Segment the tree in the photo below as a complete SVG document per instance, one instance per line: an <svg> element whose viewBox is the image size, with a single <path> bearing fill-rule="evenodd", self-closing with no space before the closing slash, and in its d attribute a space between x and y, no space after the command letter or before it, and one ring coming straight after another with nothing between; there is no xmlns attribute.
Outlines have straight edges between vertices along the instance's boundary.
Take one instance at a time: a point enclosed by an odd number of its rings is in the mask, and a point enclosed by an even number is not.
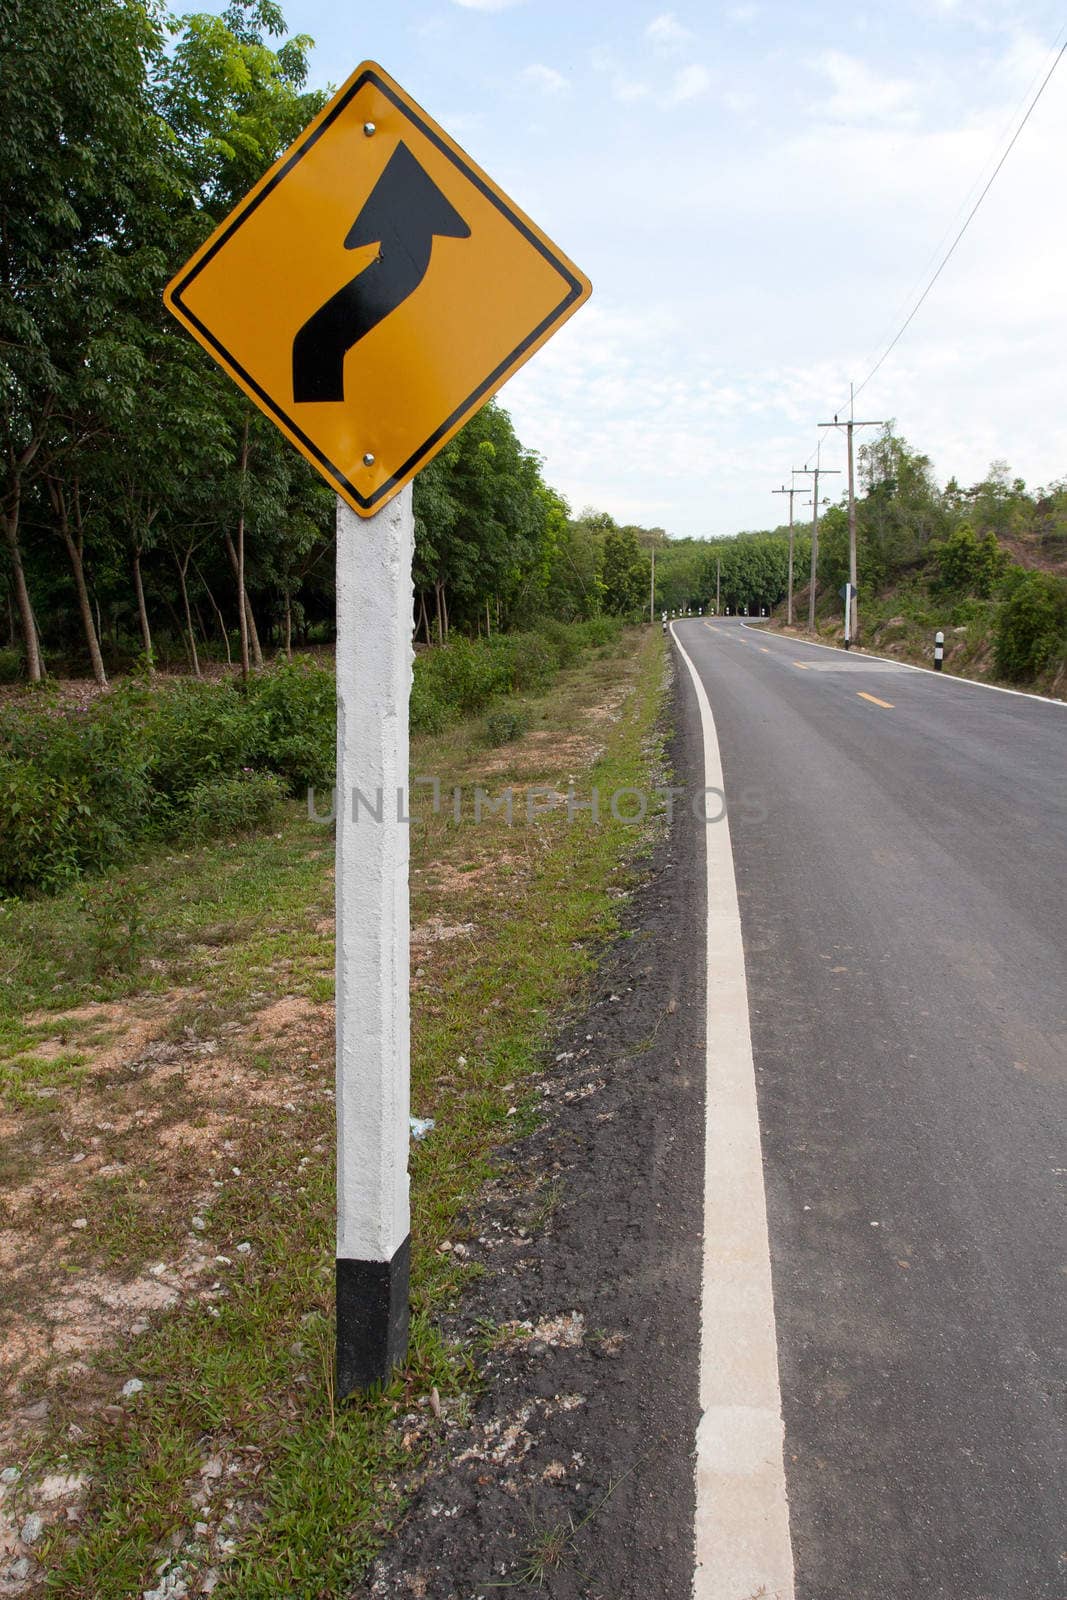
<svg viewBox="0 0 1067 1600"><path fill-rule="evenodd" d="M912 450L889 422L874 439L860 446L858 453L860 483L866 493L857 506L858 551L863 587L879 587L893 576L922 563L932 543L946 533L947 518L928 457Z"/></svg>
<svg viewBox="0 0 1067 1600"><path fill-rule="evenodd" d="M974 595L981 598L990 598L1004 571L1007 558L991 530L978 539L970 522L962 520L938 549L938 570L937 587L947 594Z"/></svg>
<svg viewBox="0 0 1067 1600"><path fill-rule="evenodd" d="M162 281L160 210L174 178L151 99L148 68L160 58L163 43L158 10L147 0L5 0L0 28L0 519L17 601L29 677L38 679L44 671L23 563L21 513L33 485L65 477L67 459L79 453L96 433L95 406L106 386L126 382L122 309Z"/></svg>
<svg viewBox="0 0 1067 1600"><path fill-rule="evenodd" d="M643 612L648 600L650 584L650 559L643 554L638 543L636 530L632 526L613 529L607 532L604 541L603 583L604 595L604 608L609 614L631 618Z"/></svg>
<svg viewBox="0 0 1067 1600"><path fill-rule="evenodd" d="M995 648L996 667L1000 674L1014 681L1023 681L1035 678L1067 654L1067 580L1050 573L1016 568L1006 578L1007 594L997 616Z"/></svg>
<svg viewBox="0 0 1067 1600"><path fill-rule="evenodd" d="M520 604L526 584L542 569L555 504L546 495L538 457L522 447L507 412L492 402L476 414L415 481L414 495L416 543L415 582L423 631L428 634L431 597L438 640L444 641L456 621L474 632L487 610L505 621L511 607Z"/></svg>

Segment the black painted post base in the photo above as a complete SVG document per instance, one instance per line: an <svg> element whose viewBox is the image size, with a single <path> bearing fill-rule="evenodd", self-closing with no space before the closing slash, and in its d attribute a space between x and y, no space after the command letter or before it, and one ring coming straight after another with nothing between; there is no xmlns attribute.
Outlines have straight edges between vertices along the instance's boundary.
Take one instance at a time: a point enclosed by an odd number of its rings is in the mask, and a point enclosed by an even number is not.
<svg viewBox="0 0 1067 1600"><path fill-rule="evenodd" d="M389 1379L393 1367L405 1361L408 1347L410 1235L388 1262L336 1259L336 1392L339 1399Z"/></svg>

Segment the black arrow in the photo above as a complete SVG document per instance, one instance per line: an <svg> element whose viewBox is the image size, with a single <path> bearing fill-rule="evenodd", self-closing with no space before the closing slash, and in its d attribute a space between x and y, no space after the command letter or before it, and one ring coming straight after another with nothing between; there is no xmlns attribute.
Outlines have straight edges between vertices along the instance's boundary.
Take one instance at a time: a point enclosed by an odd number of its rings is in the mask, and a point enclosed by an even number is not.
<svg viewBox="0 0 1067 1600"><path fill-rule="evenodd" d="M349 350L414 292L428 269L434 236L469 238L471 229L436 186L404 144L400 142L344 240L346 250L378 242L380 251L376 259L328 300L298 331L293 342L293 389L296 403L344 400L344 357Z"/></svg>

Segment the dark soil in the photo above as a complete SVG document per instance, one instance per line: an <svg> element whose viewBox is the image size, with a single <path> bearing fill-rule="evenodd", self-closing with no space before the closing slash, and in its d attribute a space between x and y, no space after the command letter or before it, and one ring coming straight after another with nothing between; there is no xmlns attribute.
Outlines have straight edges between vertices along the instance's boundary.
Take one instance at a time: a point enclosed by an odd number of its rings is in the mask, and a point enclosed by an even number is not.
<svg viewBox="0 0 1067 1600"><path fill-rule="evenodd" d="M545 1059L538 1126L501 1152L505 1174L481 1199L455 1249L488 1270L473 1282L446 1334L486 1350L479 1363L485 1386L469 1415L444 1402L431 1464L397 1536L353 1595L455 1600L545 1594L564 1600L683 1600L691 1591L703 1163L704 919L703 847L689 809L678 805L673 828L654 853L628 909L624 933L604 959L591 1005L563 1029ZM683 732L670 754L675 772L702 770Z"/></svg>

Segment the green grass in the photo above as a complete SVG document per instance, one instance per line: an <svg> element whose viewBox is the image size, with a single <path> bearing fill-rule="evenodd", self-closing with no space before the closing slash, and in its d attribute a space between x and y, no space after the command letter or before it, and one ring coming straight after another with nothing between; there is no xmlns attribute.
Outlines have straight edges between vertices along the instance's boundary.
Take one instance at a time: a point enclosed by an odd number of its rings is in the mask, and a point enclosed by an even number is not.
<svg viewBox="0 0 1067 1600"><path fill-rule="evenodd" d="M229 1259L209 1297L189 1292L139 1338L96 1354L88 1374L57 1380L42 1461L93 1479L80 1530L52 1529L42 1551L50 1594L118 1600L157 1584L156 1566L179 1550L191 1573L221 1564L220 1600L344 1595L400 1514L405 1484L423 1452L426 1429L406 1423L432 1388L461 1409L478 1385L478 1349L446 1345L436 1326L474 1269L437 1248L443 1238L463 1238L462 1211L497 1168L494 1147L535 1124L538 1097L526 1087L554 1019L582 992L603 943L617 927L621 901L651 830L616 823L605 805L601 825L551 812L530 823L426 815L413 830L413 925L435 915L472 931L429 946L430 979L413 988L413 1109L436 1119L435 1132L412 1148L412 1334L409 1362L385 1391L337 1405L332 1392L333 1108L309 1065L298 1109L241 1107L237 1180L222 1183L203 1212L210 1249ZM5 1072L26 1085L32 1042L55 1031L25 1012L133 996L142 1004L180 987L187 995L168 1025L171 1035L243 1024L277 996L299 994L318 1004L332 997L331 837L292 809L274 835L147 859L123 869L137 893L144 938L126 966L101 972L87 950L84 897L75 892L5 910L9 936L0 965L0 1052ZM532 732L500 752L487 751L481 722L415 742L413 772L439 772L447 786L574 779L581 789L651 786L662 754L655 728L662 704L663 647L659 633L632 633L521 706ZM116 1177L93 1180L92 1208L101 1225L66 1248L70 1271L84 1259L103 1266L173 1259L188 1218L187 1173L175 1182L149 1152ZM230 1036L251 1069L266 1075L287 1065L284 1045ZM223 1490L208 1505L193 1505L211 1457L224 1462ZM32 1107L34 1136L47 1142L62 1115L62 1100ZM588 716L622 679L632 686L611 720ZM135 1374L146 1386L133 1400L117 1401L120 1384ZM76 1054L45 1063L58 1076L79 1072ZM178 1090L167 1115L194 1116L196 1107ZM76 1420L84 1435L72 1445L66 1428ZM120 1094L121 1081L93 1091ZM601 751L589 765L589 738Z"/></svg>
<svg viewBox="0 0 1067 1600"><path fill-rule="evenodd" d="M58 1092L59 1088L70 1088L78 1083L85 1057L75 1052L65 1051L55 1056L45 1057L17 1054L0 1063L0 1096L10 1108L20 1108L29 1106Z"/></svg>

